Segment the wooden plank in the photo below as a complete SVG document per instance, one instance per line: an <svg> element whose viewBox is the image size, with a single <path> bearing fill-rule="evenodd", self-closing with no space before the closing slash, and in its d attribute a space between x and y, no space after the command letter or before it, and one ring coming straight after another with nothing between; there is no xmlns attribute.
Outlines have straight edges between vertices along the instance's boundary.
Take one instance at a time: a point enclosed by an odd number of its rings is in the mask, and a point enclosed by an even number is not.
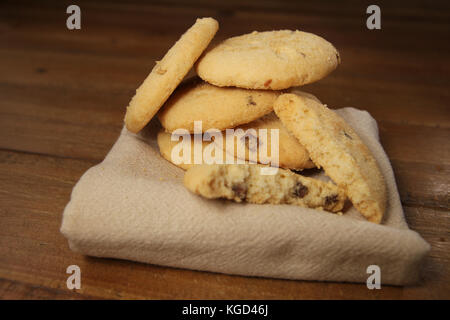
<svg viewBox="0 0 450 320"><path fill-rule="evenodd" d="M30 285L20 282L3 279L0 279L0 295L1 299L6 300L48 300L85 299L95 299L87 295L81 295L75 291L65 290L59 290L51 288L39 286L40 285ZM98 299L101 297L96 297L94 298Z"/></svg>
<svg viewBox="0 0 450 320"><path fill-rule="evenodd" d="M18 85L28 84L64 87L82 90L133 91L151 68L154 60L159 58L193 19L192 13L196 11L179 3L173 10L159 5L146 5L140 2L128 4L112 3L108 7L87 3L83 3L89 13L86 18L90 28L81 32L68 32L62 23L61 6L47 5L44 10L32 3L16 11L16 7L5 6L2 38L4 68L0 74L6 78L1 81ZM353 106L369 110L378 119L431 126L449 126L450 115L445 103L449 98L447 94L449 65L440 58L443 49L448 52L450 45L446 42L436 43L432 37L425 37L429 32L445 38L449 30L441 27L435 14L443 12L433 7L423 9L430 13L421 15L428 22L425 26L410 20L406 10L387 6L400 14L401 24L411 31L406 33L404 29L392 28L383 31L383 38L353 24L361 22L352 15L360 12L353 6L344 8L351 13L351 18L342 19L340 14L334 22L344 24L345 30L327 27L326 32L341 51L344 63L333 75L316 84L306 87L331 106ZM270 25L288 27L306 19L311 26L323 26L323 13L308 5L298 5L286 4L281 14L250 11L256 8L244 4L230 17L235 20L224 22L219 38L233 33L231 28L238 28L237 33L247 32L241 29L252 21L258 25L250 24L250 28ZM387 43L386 39L391 39L397 44L408 44L409 51L405 56L403 49ZM339 10L331 2L325 12ZM301 19L295 14L288 14L290 6L297 13L302 13ZM426 59L428 68L417 68ZM37 24L44 29L39 33L34 32ZM277 6L269 1L263 5L273 8ZM419 34L423 34L421 43L415 41ZM35 16L36 9L42 9L42 14ZM427 105L427 113L423 112L423 105ZM117 23L108 23L108 17ZM146 19L151 14L155 19ZM204 7L203 2L195 6ZM169 19L171 28L166 27ZM436 28L431 31L424 28Z"/></svg>
<svg viewBox="0 0 450 320"><path fill-rule="evenodd" d="M125 105L129 98L127 93L111 93L107 95L99 95L95 92L60 89L49 89L45 87L27 87L27 95L23 95L23 86L0 86L0 92L5 98L0 104L0 148L30 152L56 155L60 157L94 159L98 162L102 160L119 135L122 125L124 113L124 107L117 107L117 105Z"/></svg>
<svg viewBox="0 0 450 320"><path fill-rule="evenodd" d="M450 52L450 42L436 40L450 38L448 2L440 1L428 6L417 0L404 5L394 2L377 2L382 8L382 31L368 31L364 25L366 4L359 2L340 3L333 1L319 4L312 2L262 0L255 3L241 0L219 1L194 0L188 3L178 0L149 2L135 0L126 2L112 1L98 2L81 1L83 27L81 31L68 31L65 27L65 2L1 1L0 7L0 156L0 298L11 298L226 298L309 299L328 298L449 298L449 223L450 157L448 145L450 134L449 84L447 56ZM165 51L198 16L213 16L219 19L221 27L215 41L255 30L298 28L323 35L339 48L343 61L337 71L322 81L304 87L332 107L352 106L369 111L379 122L381 140L392 162L407 219L412 229L417 231L433 246L424 266L423 281L420 286L405 288L383 287L382 291L368 291L364 285L250 278L174 269L116 260L87 258L71 252L59 231L62 210L69 199L71 188L86 169L102 160L120 132L124 110L135 89ZM77 264L83 269L83 289L74 293L67 290L65 268L70 264Z"/></svg>
<svg viewBox="0 0 450 320"><path fill-rule="evenodd" d="M418 231L432 246L432 251L425 264L424 279L420 286L408 288L386 287L379 291L366 289L365 285L357 284L326 283L252 278L176 269L110 259L87 258L70 251L64 238L59 232L62 211L69 197L72 186L81 174L94 163L83 160L69 159L1 151L0 156L0 200L3 205L0 211L0 278L21 283L26 285L65 291L66 278L65 269L68 265L75 264L79 265L82 271L82 289L78 292L83 296L109 298L149 298L156 299L175 298L208 299L212 298L251 299L316 299L320 298L341 299L365 298L369 299L390 298L445 298L448 293L449 274L449 217L446 211L418 208L406 208L406 214L412 229Z"/></svg>
<svg viewBox="0 0 450 320"><path fill-rule="evenodd" d="M417 286L409 288L407 293L402 298L416 298L423 295L430 294L426 299L440 299L439 296L447 300L450 296L450 237L450 217L448 209L443 211L438 210L412 207L404 207L406 219L411 229L417 231L431 246L431 250L422 268L422 273L423 283L433 290L425 291L423 287Z"/></svg>
<svg viewBox="0 0 450 320"><path fill-rule="evenodd" d="M128 102L131 93L126 91L100 95L94 90L73 90L64 88L52 89L35 85L26 87L27 95L23 94L24 87L17 85L0 85L0 95L5 97L0 103L0 148L53 155L60 157L87 159L99 162L103 159L120 133L124 111L124 107ZM450 208L449 199L450 182L448 178L450 165L450 149L446 148L450 135L450 128L405 124L381 120L379 124L382 143L393 165L403 203L407 205L415 205L440 208ZM421 119L418 113L414 119Z"/></svg>
<svg viewBox="0 0 450 320"><path fill-rule="evenodd" d="M411 162L391 159L391 163L393 167L396 180L401 199L403 205L435 208L439 208L445 210L449 210L450 206L450 182L448 177L450 176L450 166L447 164L434 164L419 162Z"/></svg>
<svg viewBox="0 0 450 320"><path fill-rule="evenodd" d="M445 77L435 77L441 73L435 72L438 67L419 73L412 71L406 73L402 71L402 67L394 68L389 64L375 64L370 68L366 67L368 62L357 57L358 53L349 57L348 61L353 61L352 65L344 64L328 77L317 83L305 86L303 90L313 92L325 103L333 107L351 106L369 111L379 120L392 121L397 123L445 127L450 127L450 112L445 103L450 98L450 94L446 89L450 83L441 80ZM4 63L0 67L0 85L47 87L50 91L60 89L82 91L86 93L95 92L100 96L104 96L127 93L130 99L134 91L149 72L160 55L137 58L132 54L126 57L102 56L76 53L37 51L30 52L22 49L0 49L0 57ZM397 55L388 56L384 54L385 60L398 60L402 58ZM116 104L115 107L123 111L124 106ZM79 107L77 101L67 101L68 105L75 103ZM355 70L364 69L364 74ZM406 78L414 78L419 80L406 80ZM423 112L425 105L428 112Z"/></svg>

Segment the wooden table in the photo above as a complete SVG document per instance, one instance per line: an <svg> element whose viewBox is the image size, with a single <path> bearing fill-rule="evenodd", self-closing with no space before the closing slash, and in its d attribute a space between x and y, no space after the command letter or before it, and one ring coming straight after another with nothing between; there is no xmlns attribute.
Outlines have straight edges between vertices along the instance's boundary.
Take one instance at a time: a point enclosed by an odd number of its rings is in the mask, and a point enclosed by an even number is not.
<svg viewBox="0 0 450 320"><path fill-rule="evenodd" d="M379 2L382 14L382 30L366 29L366 8L369 3L313 2L262 0L253 2L245 0L220 1L215 4L205 0L191 1L172 0L150 4L139 1L123 2L74 1L82 8L82 29L70 31L66 27L66 8L73 1L36 2L1 1L0 10L0 298L36 299L143 298L157 299L200 298L298 299L347 298L450 298L450 221L449 217L450 153L449 9L448 2ZM383 144L393 165L407 221L433 247L423 267L423 281L417 286L404 288L384 286L381 290L369 290L363 284L329 283L252 278L176 269L115 260L84 257L71 251L59 230L62 213L75 183L88 168L100 162L114 143L121 129L125 108L135 90L155 63L195 19L202 16L213 16L222 24L215 41L256 30L302 29L324 36L340 50L343 64L325 80L305 87L329 105L335 107L352 106L367 110L377 119ZM72 264L80 265L82 272L82 290L70 291L66 288L66 267Z"/></svg>

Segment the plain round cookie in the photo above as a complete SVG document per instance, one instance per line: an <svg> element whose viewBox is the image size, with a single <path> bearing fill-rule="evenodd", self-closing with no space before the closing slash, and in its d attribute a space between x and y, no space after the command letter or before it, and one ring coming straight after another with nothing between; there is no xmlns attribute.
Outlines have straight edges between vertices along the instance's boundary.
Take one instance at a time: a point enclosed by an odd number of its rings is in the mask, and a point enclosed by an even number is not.
<svg viewBox="0 0 450 320"><path fill-rule="evenodd" d="M275 113L271 112L263 117L244 125L238 126L234 130L242 129L246 134L240 138L236 138L231 135L221 146L226 152L229 148L229 152L239 158L239 156L236 150L238 146L245 150L245 160L256 159L260 164L259 153L259 149L263 147L263 143L266 143L268 157L270 157L272 148L271 141L271 130L276 129L279 133L279 142L278 146L279 160L279 167L287 169L298 170L313 168L315 167L314 163L310 160L309 154L305 147L292 135L287 130ZM266 129L267 134L266 139L261 139L259 129ZM228 147L228 143L232 143L232 147ZM252 158L251 153L254 153Z"/></svg>
<svg viewBox="0 0 450 320"><path fill-rule="evenodd" d="M339 54L332 44L315 34L299 31L282 30L280 31L255 32L240 36L229 38L218 45L206 51L197 62L195 68L198 75L204 80L217 86L233 86L250 89L265 89L278 90L310 83L322 79L337 67L340 62Z"/></svg>
<svg viewBox="0 0 450 320"><path fill-rule="evenodd" d="M250 90L238 88L223 88L215 86L203 81L197 77L189 79L182 83L164 105L158 116L160 123L167 131L172 132L178 129L186 129L190 132L194 132L194 121L202 121L202 131L204 132L209 129L223 130L227 128L233 128L238 125L250 122L267 114L273 111L273 105L276 99L282 93L278 91L256 90Z"/></svg>
<svg viewBox="0 0 450 320"><path fill-rule="evenodd" d="M386 209L387 193L384 178L372 154L355 132L343 119L334 112L314 99L307 95L300 96L298 91L297 94L283 94L277 100L274 106L274 110L285 126L307 149L313 162L319 167L323 167L327 175L344 190L358 211L371 222L380 223Z"/></svg>
<svg viewBox="0 0 450 320"><path fill-rule="evenodd" d="M181 142L181 135L178 141L172 141L171 136L172 134L165 131L162 128L157 135L157 142L159 149L160 153L164 159L177 166L185 170L186 170L195 165L194 162L194 152L193 154L194 146L194 135L190 135L191 147L191 155L189 163L175 163L172 158L172 151L177 144ZM214 142L202 141L202 151L211 144ZM226 160L226 155L224 151L222 161L224 164ZM181 151L179 152L181 158L183 156L183 152ZM214 149L211 154L213 155L215 154ZM235 158L233 161L236 162Z"/></svg>
<svg viewBox="0 0 450 320"><path fill-rule="evenodd" d="M195 62L206 48L214 36L218 29L218 22L211 18L197 19L195 24L185 32L160 61L154 67L151 72L137 90L128 107L125 117L125 123L128 130L135 133L139 132L152 118L179 84L192 67Z"/></svg>

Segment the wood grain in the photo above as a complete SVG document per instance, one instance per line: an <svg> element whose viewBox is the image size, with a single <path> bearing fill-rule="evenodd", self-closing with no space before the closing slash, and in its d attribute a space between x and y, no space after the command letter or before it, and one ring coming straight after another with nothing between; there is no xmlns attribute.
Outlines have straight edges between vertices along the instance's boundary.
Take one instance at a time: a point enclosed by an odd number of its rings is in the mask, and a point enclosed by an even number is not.
<svg viewBox="0 0 450 320"><path fill-rule="evenodd" d="M449 217L446 211L413 207L405 207L406 215L411 228L419 232L432 246L432 250L424 266L422 286L409 288L385 287L379 291L370 291L363 285L356 284L326 283L252 278L176 269L110 259L103 259L84 257L69 250L66 239L59 233L61 215L73 185L85 170L94 163L84 160L59 158L48 156L2 151L0 155L0 186L5 186L14 178L15 184L0 189L0 201L6 205L0 211L1 226L0 231L0 257L8 257L0 259L0 278L36 287L63 291L66 284L65 268L73 263L81 267L82 273L82 289L78 291L81 296L114 299L118 298L185 299L219 299L223 298L242 299L317 299L325 297L332 299L381 298L434 298L441 297L448 290L450 254L450 239L448 231ZM40 169L37 173L33 164Z"/></svg>
<svg viewBox="0 0 450 320"><path fill-rule="evenodd" d="M323 299L383 299L450 298L450 202L450 152L449 63L450 43L442 40L450 38L448 4L443 0L427 4L422 1L379 2L382 12L382 31L368 31L365 27L365 3L358 1L344 3L334 1L310 2L263 0L254 2L247 0L215 1L197 0L187 2L180 0L146 2L135 1L76 1L82 9L82 31L68 31L65 27L67 1L1 1L0 6L0 230L0 299L112 299L135 298L168 299ZM392 162L408 224L432 245L432 249L423 267L423 281L416 287L387 287L371 291L361 284L291 281L234 276L169 268L117 260L88 258L72 252L59 231L62 212L74 185L85 171L102 160L118 136L122 126L124 109L135 90L155 63L187 27L199 16L215 16L221 25L215 41L255 30L302 29L322 35L336 45L342 56L342 64L332 75L305 88L333 108L351 106L369 111L378 121L381 141ZM65 268L71 264L78 264L83 271L82 289L75 292L67 290Z"/></svg>

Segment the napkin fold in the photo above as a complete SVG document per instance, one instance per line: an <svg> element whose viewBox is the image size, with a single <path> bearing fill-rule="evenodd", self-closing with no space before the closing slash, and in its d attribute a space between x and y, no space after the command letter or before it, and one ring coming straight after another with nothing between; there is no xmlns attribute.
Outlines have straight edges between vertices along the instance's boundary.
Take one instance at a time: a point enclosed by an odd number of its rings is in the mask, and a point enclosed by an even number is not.
<svg viewBox="0 0 450 320"><path fill-rule="evenodd" d="M160 157L155 136L160 125L154 120L138 135L123 129L118 139L104 160L86 172L73 189L70 201L64 210L61 231L68 240L71 249L86 255L124 259L159 265L240 275L289 279L366 282L370 274L367 269L371 265L379 266L381 275L381 284L405 285L415 283L419 278L420 266L430 247L417 233L409 229L405 220L391 165L379 141L376 121L366 112L351 108L345 108L336 111L352 126L374 155L386 180L389 195L387 211L381 225L368 222L352 207L341 216L322 211L287 205L261 205L218 200L207 200L191 193L182 186L183 171Z"/></svg>

